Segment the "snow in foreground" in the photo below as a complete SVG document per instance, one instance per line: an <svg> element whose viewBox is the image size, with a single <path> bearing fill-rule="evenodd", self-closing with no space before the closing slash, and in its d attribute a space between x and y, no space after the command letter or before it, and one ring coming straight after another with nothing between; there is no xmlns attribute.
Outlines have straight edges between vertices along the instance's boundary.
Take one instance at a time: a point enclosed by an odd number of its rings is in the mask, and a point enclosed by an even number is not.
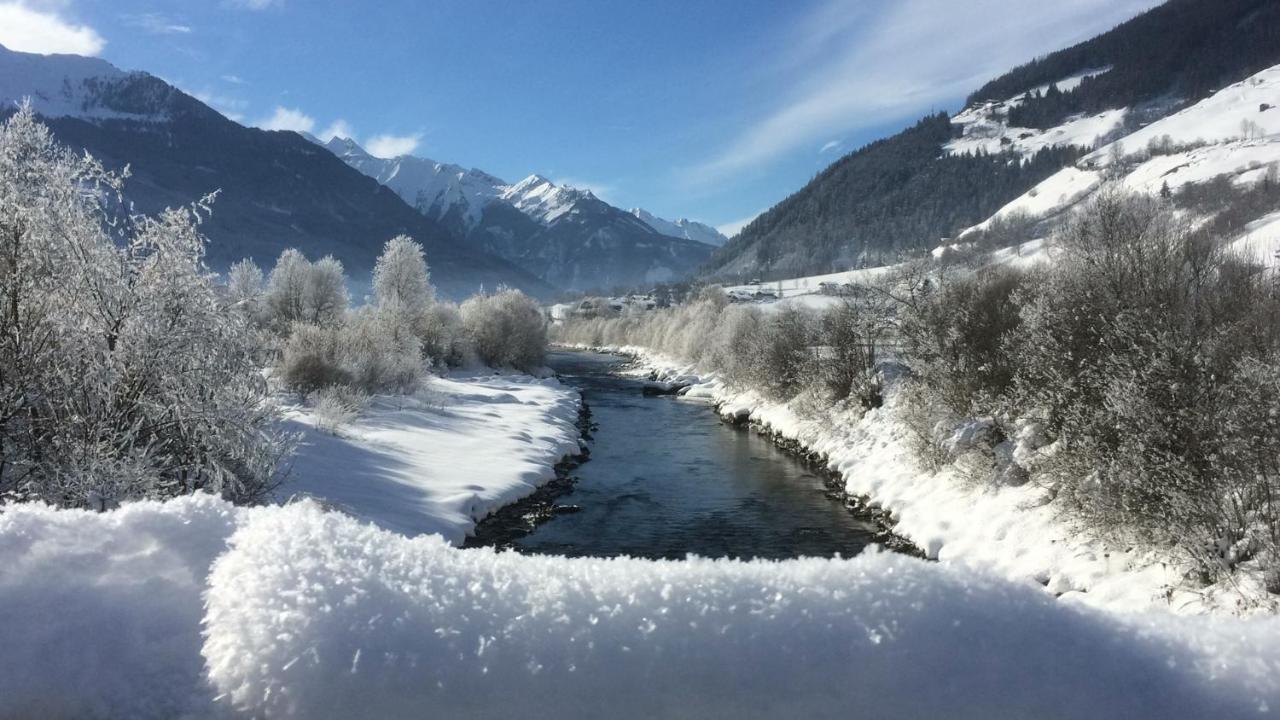
<svg viewBox="0 0 1280 720"><path fill-rule="evenodd" d="M885 554L781 562L597 560L532 557L452 548L436 536L407 538L308 503L244 510L203 495L163 503L141 502L104 514L17 505L0 514L0 638L0 717L276 717L615 718L940 717L1134 718L1259 717L1280 706L1280 619L1181 618L1165 614L1115 614L1055 601L1037 588L950 566Z"/></svg>
<svg viewBox="0 0 1280 720"><path fill-rule="evenodd" d="M552 378L540 379L525 375L479 374L452 379L431 378L428 393L412 397L376 396L358 419L334 433L317 430L317 419L309 407L288 407L287 417L304 435L282 495L309 494L384 528L407 534L436 533L459 545L479 521L496 509L526 496L554 477L554 467L562 458L579 453L579 431L576 424L580 403L579 392Z"/></svg>

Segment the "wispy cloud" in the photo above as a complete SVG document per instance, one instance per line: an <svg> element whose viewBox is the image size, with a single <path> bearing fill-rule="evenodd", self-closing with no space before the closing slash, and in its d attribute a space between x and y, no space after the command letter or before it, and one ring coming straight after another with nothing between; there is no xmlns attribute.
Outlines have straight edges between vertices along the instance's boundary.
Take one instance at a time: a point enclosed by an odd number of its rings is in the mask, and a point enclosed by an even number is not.
<svg viewBox="0 0 1280 720"><path fill-rule="evenodd" d="M45 54L66 53L92 56L101 52L106 42L93 28L68 21L54 10L37 10L22 2L0 2L0 44L12 50Z"/></svg>
<svg viewBox="0 0 1280 720"><path fill-rule="evenodd" d="M315 119L299 109L277 106L272 115L257 122L257 126L265 130L289 130L308 133L312 132L316 124Z"/></svg>
<svg viewBox="0 0 1280 720"><path fill-rule="evenodd" d="M840 150L843 146L843 142L838 140L832 140L827 142L819 149L818 154L825 154L829 152Z"/></svg>
<svg viewBox="0 0 1280 720"><path fill-rule="evenodd" d="M355 138L355 129L345 120L340 118L334 121L316 136L322 140L328 141L336 137L343 138Z"/></svg>
<svg viewBox="0 0 1280 720"><path fill-rule="evenodd" d="M382 158L391 158L412 153L421 143L421 134L405 135L379 134L367 139L363 147L372 155Z"/></svg>
<svg viewBox="0 0 1280 720"><path fill-rule="evenodd" d="M242 78L237 75L231 74L226 74L219 76L222 80L228 83L238 85L242 85L246 83Z"/></svg>
<svg viewBox="0 0 1280 720"><path fill-rule="evenodd" d="M1030 4L1022 0L899 0L873 6L853 0L828 0L791 27L790 52L773 60L769 70L780 87L795 89L778 93L783 101L757 118L748 128L683 175L694 185L703 185L770 162L798 148L817 145L824 139L910 116L962 98L987 79L1045 52L1094 35L1141 11L1158 4L1158 0L1072 0Z"/></svg>
<svg viewBox="0 0 1280 720"><path fill-rule="evenodd" d="M736 236L745 226L758 217L764 211L760 211L743 218L716 226L716 229L722 234L729 238Z"/></svg>
<svg viewBox="0 0 1280 720"><path fill-rule="evenodd" d="M143 30L148 33L155 35L170 35L189 34L194 31L191 26L175 21L159 13L147 13L126 15L122 17L126 24Z"/></svg>
<svg viewBox="0 0 1280 720"><path fill-rule="evenodd" d="M264 10L276 6L282 6L285 0L224 0L225 4L235 7L243 8L251 10Z"/></svg>

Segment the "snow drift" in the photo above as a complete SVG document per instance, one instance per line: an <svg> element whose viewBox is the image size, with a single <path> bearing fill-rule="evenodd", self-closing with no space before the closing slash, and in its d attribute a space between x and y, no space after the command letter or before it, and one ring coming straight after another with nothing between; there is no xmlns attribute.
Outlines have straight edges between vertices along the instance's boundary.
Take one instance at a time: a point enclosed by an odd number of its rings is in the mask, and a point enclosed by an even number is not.
<svg viewBox="0 0 1280 720"><path fill-rule="evenodd" d="M1114 615L1055 602L1037 588L899 556L870 554L847 560L804 559L784 562L579 560L454 549L435 536L406 538L307 503L247 510L199 496L162 504L142 503L100 515L31 506L9 508L0 519L0 601L6 609L0 624L0 717L201 717L244 714L262 717L725 717L1255 717L1280 700L1280 621Z"/></svg>

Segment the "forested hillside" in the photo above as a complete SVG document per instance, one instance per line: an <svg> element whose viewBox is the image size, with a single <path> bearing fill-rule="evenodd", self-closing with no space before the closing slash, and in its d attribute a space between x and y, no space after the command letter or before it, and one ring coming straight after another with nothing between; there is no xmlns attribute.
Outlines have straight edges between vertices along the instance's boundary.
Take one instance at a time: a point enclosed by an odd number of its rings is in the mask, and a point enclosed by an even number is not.
<svg viewBox="0 0 1280 720"><path fill-rule="evenodd" d="M1081 154L1075 147L1047 148L1023 161L1015 154L943 155L943 145L954 135L949 117L941 113L926 117L898 135L869 144L834 163L802 189L759 217L711 258L711 273L726 279L740 279L749 274L788 275L823 272L833 268L885 264L935 246L939 239L980 221Z"/></svg>
<svg viewBox="0 0 1280 720"><path fill-rule="evenodd" d="M779 277L818 273L889 263L937 246L940 240L981 220L1093 147L1057 146L1032 155L1001 152L989 155L946 154L942 146L961 132L942 114L929 116L895 136L869 144L837 161L798 191L756 219L711 258L704 274L716 279L741 280L749 276ZM1172 0L1095 38L1031 61L984 85L969 97L967 106L1018 97L1003 120L1011 127L1046 129L1057 127L1083 114L1127 107L1124 122L1129 131L1177 110L1219 88L1280 62L1280 4L1270 0ZM1062 90L1054 83L1088 71L1099 71Z"/></svg>

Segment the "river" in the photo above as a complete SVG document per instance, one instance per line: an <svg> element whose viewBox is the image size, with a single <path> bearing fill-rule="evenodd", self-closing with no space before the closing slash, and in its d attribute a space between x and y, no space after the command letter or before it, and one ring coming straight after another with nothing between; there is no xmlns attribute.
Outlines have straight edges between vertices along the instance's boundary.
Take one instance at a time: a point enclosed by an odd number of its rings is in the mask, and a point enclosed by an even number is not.
<svg viewBox="0 0 1280 720"><path fill-rule="evenodd" d="M840 495L802 461L755 432L721 422L708 403L671 396L643 396L643 381L618 374L628 361L620 356L559 350L550 354L549 364L564 381L580 389L591 411L590 459L575 469L573 490L554 499L561 509L526 535L503 542L524 552L573 556L635 556L652 558L717 557L784 559L803 556L850 556L884 537L874 517L849 511Z"/></svg>

